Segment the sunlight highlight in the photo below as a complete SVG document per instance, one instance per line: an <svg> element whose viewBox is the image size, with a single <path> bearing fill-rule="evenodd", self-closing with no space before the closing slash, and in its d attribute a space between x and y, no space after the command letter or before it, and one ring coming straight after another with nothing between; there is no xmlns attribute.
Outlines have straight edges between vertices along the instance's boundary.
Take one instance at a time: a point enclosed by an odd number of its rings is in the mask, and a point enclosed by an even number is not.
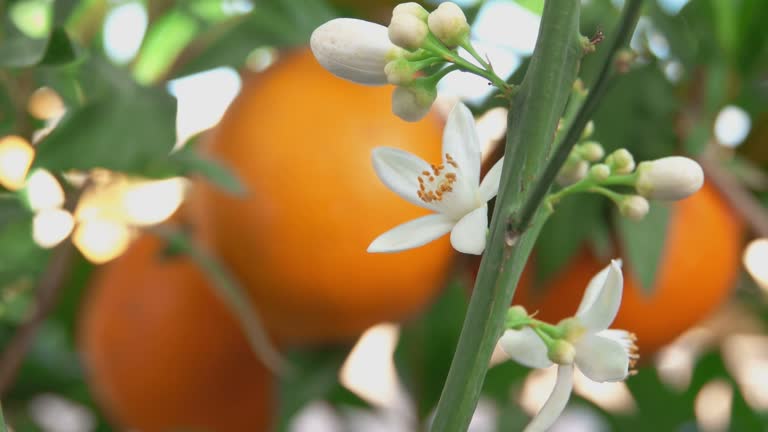
<svg viewBox="0 0 768 432"><path fill-rule="evenodd" d="M74 244L89 261L97 264L101 264L109 261L121 255L128 247L133 236L133 230L124 224L106 219L93 218L82 221L79 221L72 238Z"/></svg>
<svg viewBox="0 0 768 432"><path fill-rule="evenodd" d="M38 211L57 208L63 206L65 199L64 191L56 178L48 171L42 168L34 170L27 180L25 188L25 192L27 204L31 210Z"/></svg>
<svg viewBox="0 0 768 432"><path fill-rule="evenodd" d="M186 179L179 177L162 180L137 182L127 187L122 198L122 204L126 223L137 226L145 226L157 224L166 220L174 214L184 200L187 183Z"/></svg>
<svg viewBox="0 0 768 432"><path fill-rule="evenodd" d="M398 339L399 329L395 324L380 324L369 329L360 338L343 365L340 372L340 382L349 389L364 399L374 404L385 406L393 404L396 399L398 391L397 385L398 380L392 357Z"/></svg>
<svg viewBox="0 0 768 432"><path fill-rule="evenodd" d="M34 158L35 153L34 149L27 140L21 137L13 135L9 135L0 139L0 185L12 191L19 190L24 186L27 174Z"/></svg>
<svg viewBox="0 0 768 432"><path fill-rule="evenodd" d="M75 222L72 214L65 210L57 208L49 208L38 212L33 219L33 239L37 245L43 248L50 248L54 247L66 239L70 234L74 228Z"/></svg>
<svg viewBox="0 0 768 432"><path fill-rule="evenodd" d="M698 424L701 432L719 432L727 430L731 416L733 388L728 382L718 379L707 383L700 391L695 399L694 408Z"/></svg>
<svg viewBox="0 0 768 432"><path fill-rule="evenodd" d="M755 281L763 290L768 291L768 238L756 239L749 243L744 252L743 261L745 267L747 271Z"/></svg>

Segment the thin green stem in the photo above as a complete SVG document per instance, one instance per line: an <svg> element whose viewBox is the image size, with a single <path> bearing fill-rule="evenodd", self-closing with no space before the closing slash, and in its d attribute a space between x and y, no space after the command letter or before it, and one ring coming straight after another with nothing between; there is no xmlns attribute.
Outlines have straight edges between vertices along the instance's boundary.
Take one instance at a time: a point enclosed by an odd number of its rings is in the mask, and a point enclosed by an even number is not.
<svg viewBox="0 0 768 432"><path fill-rule="evenodd" d="M619 205L624 198L624 195L618 193L606 188L599 186L593 186L588 189L589 192L597 193L602 195L612 200L615 204Z"/></svg>
<svg viewBox="0 0 768 432"><path fill-rule="evenodd" d="M490 238L482 260L458 345L445 386L442 392L431 431L436 432L465 432L475 409L493 350L504 329L506 314L520 276L540 230L551 213L543 206L536 213L529 228L518 236L509 236L507 230L508 220L513 213L519 211L530 182L539 172L550 151L554 134L575 79L582 50L578 30L580 1L576 0L546 1L535 51L525 78L514 94L509 114L509 123L502 179L492 221Z"/></svg>
<svg viewBox="0 0 768 432"><path fill-rule="evenodd" d="M468 37L459 45L464 49L483 66L486 70L493 72L493 69L490 63L483 58L475 49Z"/></svg>
<svg viewBox="0 0 768 432"><path fill-rule="evenodd" d="M637 173L631 173L633 174L611 176L602 182L600 182L604 185L625 186L634 186L636 182L637 178Z"/></svg>
<svg viewBox="0 0 768 432"><path fill-rule="evenodd" d="M490 81L495 86L501 90L505 95L509 94L510 87L508 83L499 77L491 70L486 70L477 66L466 60L453 51L444 46L435 36L430 33L427 37L423 45L424 49L442 57L446 61L453 63L458 66L460 70L480 76Z"/></svg>
<svg viewBox="0 0 768 432"><path fill-rule="evenodd" d="M612 74L614 59L617 52L628 44L637 22L643 0L627 0L616 34L600 73L578 113L569 126L566 134L544 171L536 182L533 190L523 207L520 217L517 222L512 224L511 230L524 230L547 194L552 183L574 146L580 139L583 130L596 110L600 101L608 87L609 79Z"/></svg>

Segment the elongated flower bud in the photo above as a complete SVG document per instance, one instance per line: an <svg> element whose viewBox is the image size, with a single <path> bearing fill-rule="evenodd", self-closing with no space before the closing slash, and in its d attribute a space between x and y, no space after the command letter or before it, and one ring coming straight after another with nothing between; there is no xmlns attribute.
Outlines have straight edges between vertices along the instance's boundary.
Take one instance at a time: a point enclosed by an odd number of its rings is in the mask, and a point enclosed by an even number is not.
<svg viewBox="0 0 768 432"><path fill-rule="evenodd" d="M392 107L393 113L405 121L414 122L423 118L429 111L435 99L437 94L435 89L429 89L421 87L401 87L395 89L392 96Z"/></svg>
<svg viewBox="0 0 768 432"><path fill-rule="evenodd" d="M387 77L385 71L385 64L401 55L402 50L393 45L389 40L386 27L366 21L348 18L338 18L325 23L313 31L310 41L310 46L315 57L323 67L338 77L364 85L382 85L387 84Z"/></svg>
<svg viewBox="0 0 768 432"><path fill-rule="evenodd" d="M388 35L391 42L396 45L405 49L412 51L419 49L424 42L429 31L425 22L417 17L407 13L394 14L388 28Z"/></svg>
<svg viewBox="0 0 768 432"><path fill-rule="evenodd" d="M638 175L635 187L638 193L647 198L663 200L678 200L689 196L700 189L704 181L704 174L700 165L692 159L679 156L673 156L651 161L643 162L638 167L637 171Z"/></svg>
<svg viewBox="0 0 768 432"><path fill-rule="evenodd" d="M461 8L453 2L444 2L439 5L437 9L430 13L428 19L429 30L440 40L450 48L457 46L469 35L470 28L465 15Z"/></svg>

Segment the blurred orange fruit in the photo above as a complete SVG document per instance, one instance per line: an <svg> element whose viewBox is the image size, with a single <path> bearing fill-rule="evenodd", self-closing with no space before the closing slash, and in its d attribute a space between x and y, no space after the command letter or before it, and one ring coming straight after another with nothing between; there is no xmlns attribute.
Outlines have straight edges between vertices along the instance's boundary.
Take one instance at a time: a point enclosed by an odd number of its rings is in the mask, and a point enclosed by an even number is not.
<svg viewBox="0 0 768 432"><path fill-rule="evenodd" d="M99 271L94 280L81 311L79 345L91 387L108 415L123 428L152 432L176 430L208 430L214 432L268 431L272 415L271 376L253 355L244 337L226 308L216 297L200 271L185 257L162 257L162 243L156 238L145 236L138 239L125 254Z"/></svg>
<svg viewBox="0 0 768 432"><path fill-rule="evenodd" d="M728 298L739 271L743 229L742 223L713 186L706 184L699 192L688 198L673 204L664 251L651 293L647 295L625 261L625 278L624 293L619 313L612 327L627 330L637 335L641 354L651 354L712 313ZM539 318L553 323L573 314L576 310L588 281L607 264L585 250L575 257L539 290L533 290L531 284L521 284L513 302L524 305L529 312L540 311Z"/></svg>
<svg viewBox="0 0 768 432"><path fill-rule="evenodd" d="M286 344L308 344L347 341L356 337L368 327L383 321L398 321L418 313L435 296L442 285L453 256L447 237L415 250L394 254L370 254L365 251L374 238L396 225L426 214L425 210L410 204L386 188L375 174L370 158L374 146L394 146L418 155L428 161L440 161L442 127L437 118L430 116L417 123L406 123L390 113L392 87L370 87L354 84L335 77L318 65L308 48L287 55L262 74L246 78L241 92L208 139L207 152L230 165L250 192L246 200L236 198L203 184L194 197L202 233L245 285L268 330L278 342Z"/></svg>

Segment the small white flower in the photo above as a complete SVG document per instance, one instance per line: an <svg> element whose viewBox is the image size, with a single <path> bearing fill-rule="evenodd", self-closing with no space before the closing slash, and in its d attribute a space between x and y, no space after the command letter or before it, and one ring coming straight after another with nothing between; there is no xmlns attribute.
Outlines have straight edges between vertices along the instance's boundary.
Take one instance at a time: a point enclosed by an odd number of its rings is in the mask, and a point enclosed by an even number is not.
<svg viewBox="0 0 768 432"><path fill-rule="evenodd" d="M451 243L456 250L470 254L481 254L485 248L487 227L487 202L497 195L500 180L503 159L496 163L480 183L481 151L474 119L468 108L462 104L457 104L449 114L443 137L443 161L439 164L431 165L413 154L395 148L381 147L374 149L373 156L374 169L384 184L396 193L410 202L435 212L396 227L375 239L368 248L368 252L396 252L424 245L450 232Z"/></svg>
<svg viewBox="0 0 768 432"><path fill-rule="evenodd" d="M677 200L685 198L696 192L702 187L704 180L704 174L700 165L692 159L679 156L671 156L652 161L641 162L637 170L638 175L636 185L636 191L647 198L663 200Z"/></svg>
<svg viewBox="0 0 768 432"><path fill-rule="evenodd" d="M552 393L542 409L526 428L524 432L542 432L547 430L555 421L565 407L571 392L573 381L573 363L588 377L595 382L619 381L624 380L629 374L629 368L634 365L637 355L634 336L627 331L608 329L617 315L622 298L623 280L620 261L614 259L609 265L595 276L589 283L575 316L560 324L566 329L565 341L573 345L574 351L573 360L559 365L558 377ZM529 327L522 330L507 330L499 341L501 348L514 360L528 367L545 368L553 365L547 347L540 337Z"/></svg>
<svg viewBox="0 0 768 432"><path fill-rule="evenodd" d="M315 57L323 67L338 77L361 84L370 85L383 85L388 83L385 67L388 62L400 56L404 51L392 44L389 39L387 28L378 24L362 20L347 18L339 18L328 21L313 31L310 41L310 46Z"/></svg>
<svg viewBox="0 0 768 432"><path fill-rule="evenodd" d="M616 174L630 174L636 167L635 161L631 153L627 150L622 148L615 151L606 158L606 162Z"/></svg>

